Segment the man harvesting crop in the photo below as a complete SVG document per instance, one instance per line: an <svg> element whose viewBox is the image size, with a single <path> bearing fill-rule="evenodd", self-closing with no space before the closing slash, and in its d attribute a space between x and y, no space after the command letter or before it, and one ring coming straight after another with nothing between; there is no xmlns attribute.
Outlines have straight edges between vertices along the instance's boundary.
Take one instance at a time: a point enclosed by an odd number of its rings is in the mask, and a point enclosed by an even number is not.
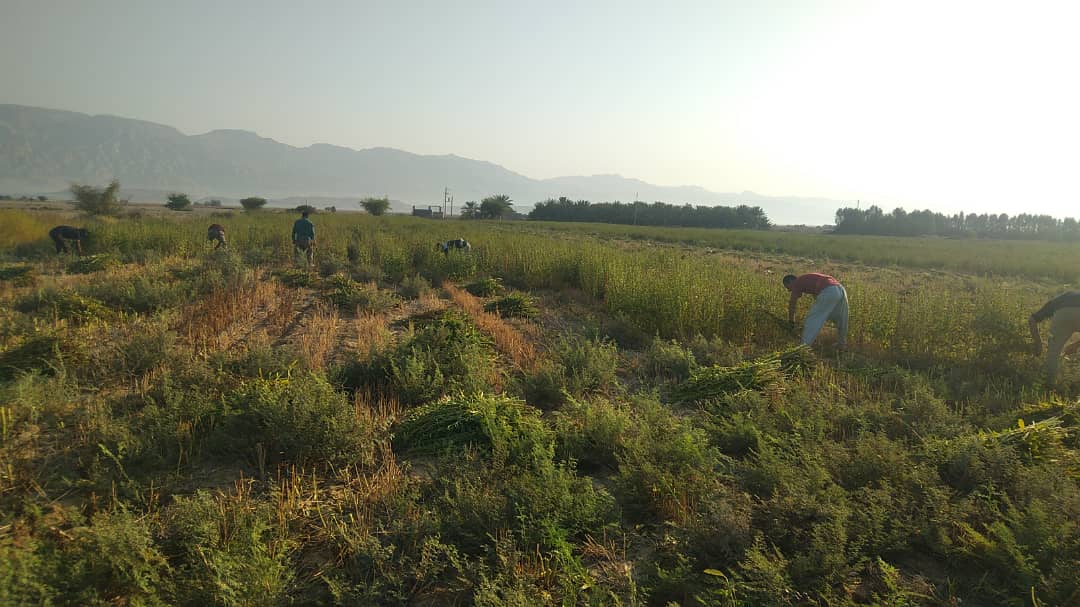
<svg viewBox="0 0 1080 607"><path fill-rule="evenodd" d="M302 217L294 222L292 233L292 239L294 246L294 251L303 252L309 267L313 262L314 257L315 235L315 229L313 224L308 218L311 211L305 210L302 213Z"/></svg>
<svg viewBox="0 0 1080 607"><path fill-rule="evenodd" d="M54 243L57 253L62 253L67 252L66 241L71 241L75 250L82 256L81 241L88 236L88 230L83 228L76 228L71 226L62 225L52 228L47 234Z"/></svg>
<svg viewBox="0 0 1080 607"><path fill-rule="evenodd" d="M456 239L438 243L436 245L437 250L441 250L446 256L449 256L450 250L455 249L462 250L466 252L471 251L471 246L469 242L462 238Z"/></svg>
<svg viewBox="0 0 1080 607"><path fill-rule="evenodd" d="M225 236L225 228L217 223L209 225L207 236L208 236L208 241L216 241L214 249L217 250L218 248L227 247Z"/></svg>
<svg viewBox="0 0 1080 607"><path fill-rule="evenodd" d="M1070 291L1061 294L1050 300L1029 317L1029 326L1035 345L1035 356L1041 355L1042 345L1038 324L1044 320L1051 319L1049 331L1045 368L1050 381L1054 381L1057 375L1059 360L1063 347L1065 355L1070 355L1080 348L1080 342L1074 343L1067 348L1063 346L1075 332L1080 331L1080 291Z"/></svg>
<svg viewBox="0 0 1080 607"><path fill-rule="evenodd" d="M788 323L794 327L797 300L805 293L813 295L816 299L805 319L802 337L802 344L811 346L827 320L833 320L837 329L837 345L842 351L846 346L846 337L848 326L848 301L845 289L836 279L828 275L817 273L809 273L797 277L789 274L783 277L782 283L791 292L788 309Z"/></svg>

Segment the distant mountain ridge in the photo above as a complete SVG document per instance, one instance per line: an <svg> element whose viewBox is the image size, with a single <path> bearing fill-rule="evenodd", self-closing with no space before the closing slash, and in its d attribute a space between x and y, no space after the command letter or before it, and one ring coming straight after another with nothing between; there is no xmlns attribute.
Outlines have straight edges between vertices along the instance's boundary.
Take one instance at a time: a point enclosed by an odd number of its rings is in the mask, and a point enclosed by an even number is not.
<svg viewBox="0 0 1080 607"><path fill-rule="evenodd" d="M519 210L526 211L536 202L559 196L596 201L662 201L675 204L745 204L762 207L775 223L831 224L834 211L845 203L828 199L764 197L747 191L740 194L715 193L696 186L659 186L615 175L574 176L535 180L490 162L474 160L453 155L420 155L383 146L359 150L322 143L300 149L248 131L227 129L189 136L170 126L124 118L0 103L0 193L25 194L65 191L71 182L101 184L117 177L126 189L145 191L183 191L195 197L237 198L254 195L275 199L306 198L358 200L361 196L384 195L405 204L441 204L443 187L450 187L457 205L493 194L509 194Z"/></svg>

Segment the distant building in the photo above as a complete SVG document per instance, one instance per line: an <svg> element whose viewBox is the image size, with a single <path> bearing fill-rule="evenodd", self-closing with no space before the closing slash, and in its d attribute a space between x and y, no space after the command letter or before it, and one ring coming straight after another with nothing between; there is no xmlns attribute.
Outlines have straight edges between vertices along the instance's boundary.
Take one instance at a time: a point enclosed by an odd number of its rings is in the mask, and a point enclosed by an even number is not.
<svg viewBox="0 0 1080 607"><path fill-rule="evenodd" d="M443 207L440 205L428 205L426 208L422 207L419 208L413 204L411 214L414 216L425 217L439 219L443 218Z"/></svg>

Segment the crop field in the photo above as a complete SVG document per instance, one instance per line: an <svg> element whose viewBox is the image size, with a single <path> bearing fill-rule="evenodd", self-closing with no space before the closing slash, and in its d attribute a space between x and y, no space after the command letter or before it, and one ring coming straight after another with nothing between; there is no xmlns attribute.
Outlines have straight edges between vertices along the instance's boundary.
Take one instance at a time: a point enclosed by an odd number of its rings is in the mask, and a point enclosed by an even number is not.
<svg viewBox="0 0 1080 607"><path fill-rule="evenodd" d="M518 222L436 220L343 213L314 215L319 246L311 269L293 257L289 235L294 215L268 211L162 215L86 220L59 211L2 209L0 232L0 605L942 605L1080 605L1080 364L1066 359L1056 383L1045 379L1027 333L1027 316L1079 278L1080 246L1071 244L864 237ZM823 271L842 280L852 301L848 352L837 353L830 324L813 348L801 348L787 323L783 274ZM90 227L85 257L57 255L45 233L60 222ZM215 252L205 233L211 222L225 225L230 247ZM473 251L438 253L434 243L462 236Z"/></svg>

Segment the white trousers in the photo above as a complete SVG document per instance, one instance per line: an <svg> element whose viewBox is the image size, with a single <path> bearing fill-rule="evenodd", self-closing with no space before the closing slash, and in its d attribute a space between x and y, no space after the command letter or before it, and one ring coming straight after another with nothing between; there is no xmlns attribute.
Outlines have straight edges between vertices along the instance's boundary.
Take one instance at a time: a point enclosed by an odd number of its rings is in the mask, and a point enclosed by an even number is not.
<svg viewBox="0 0 1080 607"><path fill-rule="evenodd" d="M837 340L838 345L842 347L846 345L846 338L848 327L848 301L846 292L841 285L832 285L822 290L817 296L805 319L802 342L805 346L813 343L827 320L832 320L836 326L838 335Z"/></svg>

